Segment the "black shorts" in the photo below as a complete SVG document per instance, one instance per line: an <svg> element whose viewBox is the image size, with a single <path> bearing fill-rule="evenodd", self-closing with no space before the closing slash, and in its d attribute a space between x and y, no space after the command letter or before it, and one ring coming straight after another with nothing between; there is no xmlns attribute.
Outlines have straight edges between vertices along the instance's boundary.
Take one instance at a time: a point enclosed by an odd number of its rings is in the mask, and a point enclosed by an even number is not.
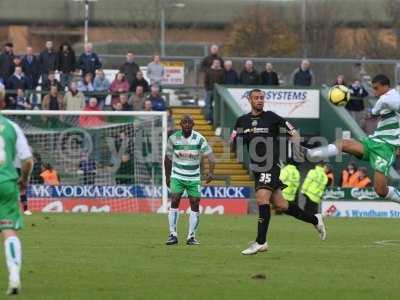
<svg viewBox="0 0 400 300"><path fill-rule="evenodd" d="M286 187L286 185L281 182L279 178L280 172L280 167L275 165L272 169L267 172L254 172L255 184L255 190L262 189L268 189L272 191L274 191L278 189L282 189Z"/></svg>

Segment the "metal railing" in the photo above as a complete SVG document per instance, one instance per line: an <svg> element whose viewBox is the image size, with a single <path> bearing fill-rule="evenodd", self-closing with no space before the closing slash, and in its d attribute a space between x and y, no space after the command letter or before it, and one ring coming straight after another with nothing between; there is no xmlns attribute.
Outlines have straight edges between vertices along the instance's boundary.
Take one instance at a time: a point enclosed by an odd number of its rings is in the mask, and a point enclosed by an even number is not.
<svg viewBox="0 0 400 300"><path fill-rule="evenodd" d="M349 83L354 79L367 79L377 73L383 73L390 77L396 85L400 79L400 60L372 59L362 58L358 59L346 58L309 58L311 64L311 68L315 76L315 83L317 87L323 84L333 84L338 74L343 74ZM291 86L291 75L296 68L299 67L302 58L254 57L222 57L226 60L231 60L236 71L240 72L246 60L251 59L256 70L261 73L265 68L265 63L270 62L274 64L275 70L278 73L282 86ZM161 59L168 61L177 61L185 63L185 85L199 86L203 85L202 79L201 64L203 57L197 56L166 56ZM99 54L105 67L110 68L117 68L125 62L125 55L103 54ZM139 65L143 66L148 64L153 57L149 55L136 55L136 60Z"/></svg>

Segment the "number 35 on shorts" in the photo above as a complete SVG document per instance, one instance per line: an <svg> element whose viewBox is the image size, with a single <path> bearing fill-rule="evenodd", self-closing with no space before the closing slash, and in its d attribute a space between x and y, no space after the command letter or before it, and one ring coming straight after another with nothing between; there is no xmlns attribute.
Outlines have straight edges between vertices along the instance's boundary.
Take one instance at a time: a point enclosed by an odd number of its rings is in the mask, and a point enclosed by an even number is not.
<svg viewBox="0 0 400 300"><path fill-rule="evenodd" d="M270 183L271 181L271 174L269 173L260 173L259 182L263 183L264 184Z"/></svg>

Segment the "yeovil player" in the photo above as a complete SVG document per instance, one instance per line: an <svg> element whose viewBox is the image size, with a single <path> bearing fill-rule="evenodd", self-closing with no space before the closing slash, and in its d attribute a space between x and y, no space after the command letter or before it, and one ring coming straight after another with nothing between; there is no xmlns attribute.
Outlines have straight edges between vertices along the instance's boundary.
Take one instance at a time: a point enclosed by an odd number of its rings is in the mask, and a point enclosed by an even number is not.
<svg viewBox="0 0 400 300"><path fill-rule="evenodd" d="M212 181L214 177L214 168L215 164L213 152L206 140L200 133L193 130L194 122L190 115L185 115L180 122L181 129L173 134L168 138L167 148L165 160L166 180L167 185L171 188L171 206L168 217L170 234L166 244L173 245L178 243L177 227L179 216L179 205L182 194L186 191L190 200L191 210L189 220L189 231L187 241L187 245L198 245L199 243L195 236L199 222L199 205L201 194L201 169L200 167L203 156L208 156L209 166L209 170L206 181L207 184Z"/></svg>
<svg viewBox="0 0 400 300"><path fill-rule="evenodd" d="M27 139L18 125L1 115L0 116L0 229L4 238L5 255L7 266L9 273L9 286L6 294L18 294L21 287L20 273L22 260L21 247L20 241L16 233L22 226L22 217L20 211L19 194L19 190L23 193L25 192L33 166L33 161L31 151L28 145ZM21 160L21 175L18 177L17 171L14 165L15 158ZM0 100L1 107L4 107L4 100Z"/></svg>
<svg viewBox="0 0 400 300"><path fill-rule="evenodd" d="M391 166L394 162L397 148L400 146L400 120L399 116L400 108L400 94L394 89L390 89L390 82L386 75L377 75L372 79L372 84L375 95L379 98L372 110L372 114L381 118L373 134L364 138L361 142L351 139L342 139L333 144L308 150L308 155L313 158L323 158L337 155L340 151L351 154L362 160L369 161L370 165L374 171L374 188L376 193L380 196L388 200L400 203L400 194L399 190L392 186L388 185L387 176Z"/></svg>

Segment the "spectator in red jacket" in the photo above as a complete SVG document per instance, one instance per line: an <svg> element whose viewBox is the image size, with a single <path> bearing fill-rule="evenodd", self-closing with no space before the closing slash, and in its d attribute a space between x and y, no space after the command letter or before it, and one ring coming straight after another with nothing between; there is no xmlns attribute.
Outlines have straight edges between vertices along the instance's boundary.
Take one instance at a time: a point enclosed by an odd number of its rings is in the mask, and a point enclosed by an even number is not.
<svg viewBox="0 0 400 300"><path fill-rule="evenodd" d="M130 88L130 85L128 81L125 77L125 74L119 71L116 75L115 79L113 81L110 86L110 91L112 95L112 100L111 105L113 106L118 99L120 94L129 92Z"/></svg>
<svg viewBox="0 0 400 300"><path fill-rule="evenodd" d="M80 127L88 128L93 127L99 126L104 124L104 117L102 116L91 115L89 116L82 115L79 119L79 123ZM90 98L88 103L85 107L83 111L93 111L91 112L101 111L100 107L98 106L97 99L93 97L91 98Z"/></svg>
<svg viewBox="0 0 400 300"><path fill-rule="evenodd" d="M101 146L100 148L101 142L101 131L96 128L104 124L105 120L103 116L99 115L91 115L85 116L81 115L79 119L79 125L84 128L87 128L87 132L88 132L91 138L92 144L92 148L90 152L90 157L97 161L101 161ZM96 97L90 98L88 103L83 111L92 112L100 112L101 110L100 106L99 106Z"/></svg>

